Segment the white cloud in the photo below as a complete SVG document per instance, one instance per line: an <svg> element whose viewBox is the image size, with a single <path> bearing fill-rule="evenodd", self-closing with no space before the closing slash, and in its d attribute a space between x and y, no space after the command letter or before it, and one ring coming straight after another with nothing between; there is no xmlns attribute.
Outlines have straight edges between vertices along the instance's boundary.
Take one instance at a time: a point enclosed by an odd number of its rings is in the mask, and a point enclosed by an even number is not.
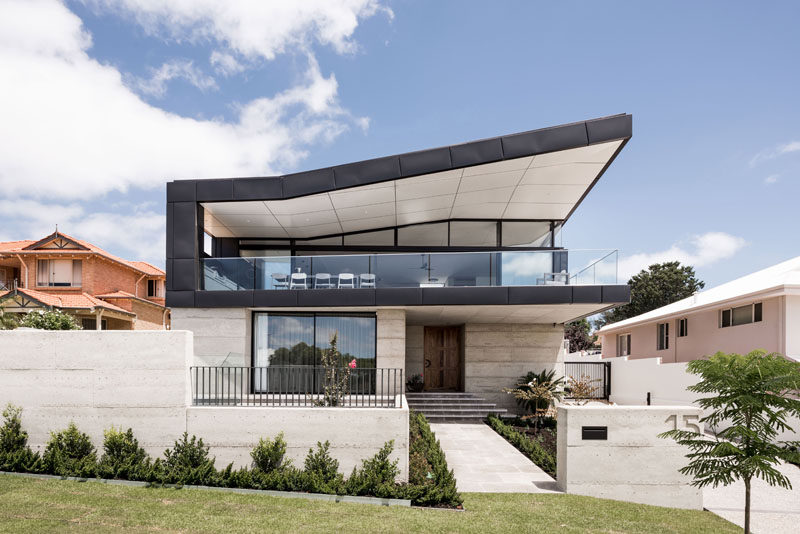
<svg viewBox="0 0 800 534"><path fill-rule="evenodd" d="M39 239L53 232L57 225L59 230L76 238L85 240L122 256L126 259L148 261L163 268L164 264L165 239L164 235L165 221L164 215L154 212L148 203L136 206L126 206L126 212L116 211L87 213L84 207L76 203L64 204L41 202L30 200L0 200L0 218L5 221L13 220L17 228L24 228L24 235L8 233L12 230L7 225L0 229L0 241L6 241L26 239Z"/></svg>
<svg viewBox="0 0 800 534"><path fill-rule="evenodd" d="M754 167L763 161L774 159L780 156L791 153L800 151L800 141L793 141L767 149L761 151L751 158L749 163L750 167Z"/></svg>
<svg viewBox="0 0 800 534"><path fill-rule="evenodd" d="M189 60L176 59L163 63L159 69L150 69L151 77L147 79L139 78L134 78L131 85L136 89L145 94L160 98L165 97L168 82L174 79L182 79L202 91L219 89L213 77L206 75Z"/></svg>
<svg viewBox="0 0 800 534"><path fill-rule="evenodd" d="M228 0L82 0L98 11L112 10L132 16L148 33L182 41L215 41L234 53L250 59L261 58L270 60L290 49L308 49L314 42L333 47L338 53L353 52L357 47L352 36L361 19L368 18L381 11L392 17L391 10L381 5L378 0L314 0L296 1Z"/></svg>
<svg viewBox="0 0 800 534"><path fill-rule="evenodd" d="M215 71L224 76L231 76L242 72L245 70L245 66L236 59L233 55L215 50L210 56L209 62L215 70Z"/></svg>
<svg viewBox="0 0 800 534"><path fill-rule="evenodd" d="M777 183L779 179L780 175L778 174L774 174L767 176L764 180L765 184L769 185Z"/></svg>
<svg viewBox="0 0 800 534"><path fill-rule="evenodd" d="M0 86L0 117L4 118L0 135L0 189L3 195L39 198L88 199L114 190L125 191L132 186L146 188L161 187L169 179L221 176L264 175L298 164L311 144L332 140L354 124L363 128L367 121L353 116L338 103L338 85L334 74L324 75L312 55L303 81L277 94L234 105L237 115L235 121L201 120L181 116L148 104L125 85L122 74L115 67L98 62L87 54L92 40L78 17L57 1L0 0L0 69L5 81ZM254 24L254 20L264 21L264 9L255 9L250 19L228 2L212 3L224 12L219 12L208 2L161 2L141 0L142 13L177 21L174 27L201 32L206 38L229 39L238 50L279 53L297 40L286 28L297 29L297 24L275 25L276 36L266 38L272 24ZM345 49L358 18L376 7L372 2L330 2L331 7L320 10L329 14L320 21L306 15L303 36L316 35L320 41ZM202 3L204 15L221 17L214 24L191 14ZM286 3L279 10L291 10ZM296 9L307 14L307 7ZM233 36L239 29L244 35Z"/></svg>
<svg viewBox="0 0 800 534"><path fill-rule="evenodd" d="M685 244L677 243L665 250L649 253L640 253L629 256L622 256L619 261L619 280L625 282L633 275L653 264L671 261L678 261L685 265L696 267L704 267L729 258L733 256L747 244L745 239L722 232L709 232L692 237L689 241L688 248Z"/></svg>

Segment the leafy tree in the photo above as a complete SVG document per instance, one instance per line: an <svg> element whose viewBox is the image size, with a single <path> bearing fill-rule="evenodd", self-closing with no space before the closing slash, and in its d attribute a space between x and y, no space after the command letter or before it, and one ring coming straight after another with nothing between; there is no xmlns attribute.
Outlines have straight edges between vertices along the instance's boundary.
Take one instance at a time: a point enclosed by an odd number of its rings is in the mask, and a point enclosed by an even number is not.
<svg viewBox="0 0 800 534"><path fill-rule="evenodd" d="M683 430L673 430L662 434L689 448L689 464L679 471L694 478L693 484L699 487L725 485L741 479L745 486L745 534L750 533L751 482L753 478L763 479L769 484L791 489L791 481L775 467L782 460L793 460L795 453L791 450L799 446L800 442L782 442L777 440L779 433L793 430L787 423L788 418L800 416L800 401L796 397L800 388L800 363L790 361L777 353L767 354L763 351L754 351L746 355L718 353L706 360L694 360L687 367L690 373L701 375L701 381L687 389L693 392L711 395L697 400L699 406L710 413L700 420L716 430L716 436L712 437Z"/></svg>
<svg viewBox="0 0 800 534"><path fill-rule="evenodd" d="M27 313L23 318L19 326L47 330L78 330L82 328L77 322L74 317L66 313L54 309L46 311L40 310L34 310Z"/></svg>
<svg viewBox="0 0 800 534"><path fill-rule="evenodd" d="M590 334L591 326L586 318L570 323L565 326L565 338L569 340L569 348L570 352L576 352L584 350L588 350L592 348L596 340L596 336Z"/></svg>
<svg viewBox="0 0 800 534"><path fill-rule="evenodd" d="M697 278L693 267L682 265L677 261L650 265L648 269L640 271L629 280L628 284L631 288L631 302L604 313L596 322L595 326L599 328L604 325L616 322L645 313L688 297L705 287L705 283Z"/></svg>

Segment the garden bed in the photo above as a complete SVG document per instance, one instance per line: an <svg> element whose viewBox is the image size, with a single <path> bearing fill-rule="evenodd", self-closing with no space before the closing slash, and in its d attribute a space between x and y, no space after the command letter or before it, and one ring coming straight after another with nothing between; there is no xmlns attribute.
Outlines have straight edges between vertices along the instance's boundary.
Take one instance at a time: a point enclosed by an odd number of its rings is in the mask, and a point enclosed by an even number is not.
<svg viewBox="0 0 800 534"><path fill-rule="evenodd" d="M501 419L492 415L486 420L490 427L531 460L535 464L553 478L556 477L557 440L555 422L554 420L546 420L541 428L536 428L526 420L518 419Z"/></svg>
<svg viewBox="0 0 800 534"><path fill-rule="evenodd" d="M140 446L131 429L124 431L112 428L106 431L100 457L88 436L71 424L67 429L54 433L43 454L31 450L27 443L27 434L22 427L19 409L9 406L3 413L6 422L0 427L0 471L51 475L84 479L101 479L142 482L151 485L199 486L287 492L409 500L413 505L450 508L461 508L463 500L456 489L453 473L448 469L443 452L423 415L412 413L410 419L409 468L409 483L398 483L394 481L399 474L398 461L389 460L394 446L392 441L386 443L375 456L365 460L346 478L338 471L339 463L329 453L329 442L318 443L316 449L310 449L301 468L284 459L287 445L281 434L272 439L261 440L251 453L253 461L251 466L234 469L232 464L218 470L203 440L185 434L160 458L152 459Z"/></svg>

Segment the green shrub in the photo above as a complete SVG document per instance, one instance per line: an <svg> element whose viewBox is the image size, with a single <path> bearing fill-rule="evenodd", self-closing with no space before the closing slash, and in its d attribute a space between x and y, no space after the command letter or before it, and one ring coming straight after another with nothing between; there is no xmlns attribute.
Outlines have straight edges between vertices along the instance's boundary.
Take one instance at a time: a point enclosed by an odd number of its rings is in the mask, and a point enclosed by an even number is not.
<svg viewBox="0 0 800 534"><path fill-rule="evenodd" d="M96 450L88 435L79 431L74 422L70 422L67 428L59 432L51 433L51 437L44 451L43 460L48 472L61 476L92 477L96 475L97 465Z"/></svg>
<svg viewBox="0 0 800 534"><path fill-rule="evenodd" d="M289 466L290 462L285 457L287 445L285 441L283 431L276 436L274 440L266 439L260 439L258 444L251 452L251 456L253 460L253 467L265 473L284 469Z"/></svg>
<svg viewBox="0 0 800 534"><path fill-rule="evenodd" d="M58 310L32 310L25 315L18 326L46 330L80 330L81 326L77 322L73 316Z"/></svg>
<svg viewBox="0 0 800 534"><path fill-rule="evenodd" d="M385 444L374 457L363 460L361 469L354 468L352 474L346 483L345 490L348 495L367 495L379 497L396 497L395 477L399 475L398 461L389 459L394 447L394 441L392 440Z"/></svg>
<svg viewBox="0 0 800 534"><path fill-rule="evenodd" d="M537 441L531 439L506 424L494 415L490 415L488 419L489 425L500 435L529 458L535 464L552 477L556 477L556 458L552 455Z"/></svg>
<svg viewBox="0 0 800 534"><path fill-rule="evenodd" d="M33 452L27 444L28 438L27 432L22 429L21 418L22 409L9 403L2 413L4 420L3 425L0 429L0 470L14 472L42 472L44 468L39 454Z"/></svg>
<svg viewBox="0 0 800 534"><path fill-rule="evenodd" d="M398 496L411 499L413 504L424 506L444 506L459 507L463 504L463 500L456 487L456 482L452 470L448 469L444 454L424 415L414 412L410 413L410 449L409 484L402 486Z"/></svg>
<svg viewBox="0 0 800 534"><path fill-rule="evenodd" d="M19 323L19 320L16 314L9 313L5 312L1 307L0 309L0 330L12 330L18 327Z"/></svg>
<svg viewBox="0 0 800 534"><path fill-rule="evenodd" d="M330 442L325 440L325 443L318 442L316 451L310 449L305 459L304 466L305 467L302 478L303 484L303 490L315 493L338 493L342 492L343 476L338 472L339 462L330 455Z"/></svg>
<svg viewBox="0 0 800 534"><path fill-rule="evenodd" d="M158 461L154 464L155 475L162 482L183 485L213 485L217 482L218 476L214 463L214 458L209 458L209 447L205 445L202 439L198 439L193 435L189 440L188 433L184 432L180 440L176 440L173 448L165 450L163 463Z"/></svg>
<svg viewBox="0 0 800 534"><path fill-rule="evenodd" d="M99 473L102 478L109 478L135 480L147 479L147 473L151 468L151 461L148 454L139 445L130 428L126 432L112 427L104 432L103 454L99 464Z"/></svg>

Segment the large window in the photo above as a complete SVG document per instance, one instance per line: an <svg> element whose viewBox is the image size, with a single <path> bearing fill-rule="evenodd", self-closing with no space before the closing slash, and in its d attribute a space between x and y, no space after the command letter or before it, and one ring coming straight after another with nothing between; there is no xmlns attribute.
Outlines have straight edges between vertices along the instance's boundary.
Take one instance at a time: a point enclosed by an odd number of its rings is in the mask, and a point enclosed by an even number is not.
<svg viewBox="0 0 800 534"><path fill-rule="evenodd" d="M47 260L38 260L37 265L37 286L60 287L80 287L82 275L82 260L60 259L49 259Z"/></svg>
<svg viewBox="0 0 800 534"><path fill-rule="evenodd" d="M147 282L147 297L159 298L163 297L163 285L161 280L155 279L149 279Z"/></svg>
<svg viewBox="0 0 800 534"><path fill-rule="evenodd" d="M342 356L342 367L355 358L357 370L375 368L376 329L376 319L374 315L364 314L316 314L312 313L280 314L256 312L254 324L254 366L260 368L253 374L255 392L278 391L288 392L313 389L318 390L323 378L321 359L323 351L330 348L330 342L333 335L337 335L337 347ZM369 374L360 373L353 377L357 380L375 380Z"/></svg>
<svg viewBox="0 0 800 534"><path fill-rule="evenodd" d="M735 326L757 322L761 322L763 311L762 303L756 303L728 309L720 310L720 327L724 328L726 327Z"/></svg>
<svg viewBox="0 0 800 534"><path fill-rule="evenodd" d="M622 334L617 336L617 357L627 356L631 354L630 350L631 346L631 334Z"/></svg>
<svg viewBox="0 0 800 534"><path fill-rule="evenodd" d="M548 247L552 246L552 241L551 226L550 222L524 221L504 221L502 224L502 246L507 247Z"/></svg>

